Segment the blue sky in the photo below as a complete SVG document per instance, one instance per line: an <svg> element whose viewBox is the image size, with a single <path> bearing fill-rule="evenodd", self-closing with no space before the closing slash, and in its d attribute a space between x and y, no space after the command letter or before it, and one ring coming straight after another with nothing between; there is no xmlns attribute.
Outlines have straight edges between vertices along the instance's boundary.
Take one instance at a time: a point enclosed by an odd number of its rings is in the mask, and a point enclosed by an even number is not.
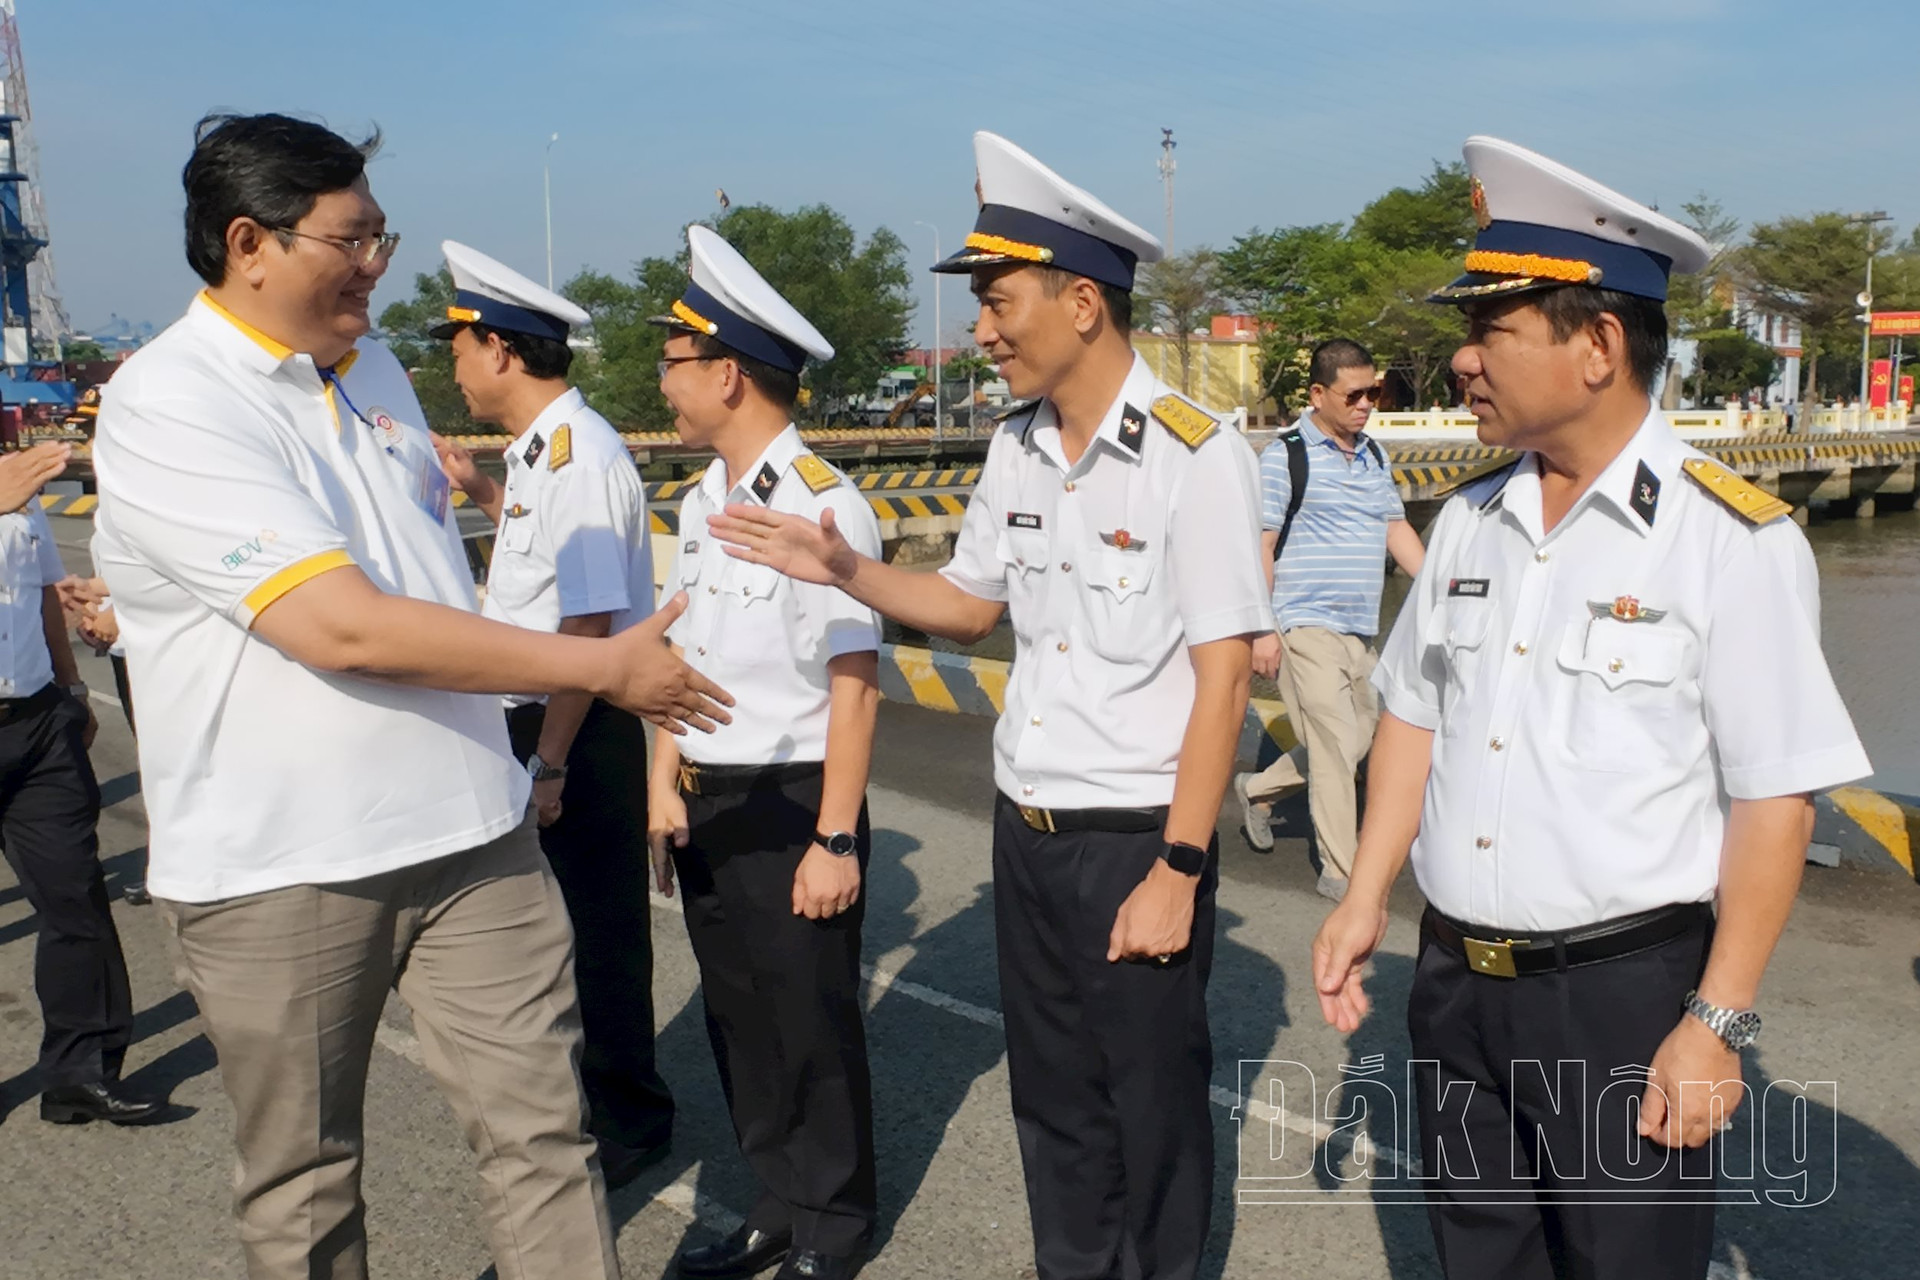
<svg viewBox="0 0 1920 1280"><path fill-rule="evenodd" d="M1177 248L1226 244L1249 228L1344 219L1387 187L1415 182L1473 132L1494 133L1533 147L1669 211L1704 190L1747 223L1816 208L1887 209L1904 237L1920 217L1920 169L1909 140L1919 101L1907 5L1756 0L1475 0L1471 3L1068 0L976 0L964 5L775 0L664 4L648 0L327 0L17 0L59 283L75 324L100 325L110 313L165 324L195 288L179 249L180 173L195 120L209 108L288 111L320 117L348 134L378 123L388 140L371 172L375 191L406 241L377 305L408 293L413 272L437 268L439 240L462 239L537 276L543 275L542 150L552 132L556 277L676 251L683 224L713 212L716 186L738 203L834 204L863 232L884 224L908 241L916 267L933 260L933 222L949 252L972 223L971 131L1001 131L1153 231L1164 223L1157 157L1161 126L1176 130ZM963 290L944 295L947 341L964 333ZM933 277L925 275L913 337L930 336Z"/></svg>

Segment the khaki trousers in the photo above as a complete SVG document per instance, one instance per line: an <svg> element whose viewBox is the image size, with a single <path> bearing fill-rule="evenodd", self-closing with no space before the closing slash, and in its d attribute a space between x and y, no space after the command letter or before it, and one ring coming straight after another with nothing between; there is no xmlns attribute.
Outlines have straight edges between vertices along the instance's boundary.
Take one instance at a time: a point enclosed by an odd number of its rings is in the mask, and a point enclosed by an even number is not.
<svg viewBox="0 0 1920 1280"><path fill-rule="evenodd" d="M1380 714L1377 694L1369 681L1378 657L1363 638L1316 627L1298 627L1282 634L1283 658L1278 683L1299 745L1250 780L1249 793L1256 802L1267 802L1289 790L1305 785L1317 843L1326 871L1350 877L1357 845L1356 769L1370 747Z"/></svg>
<svg viewBox="0 0 1920 1280"><path fill-rule="evenodd" d="M615 1280L619 1272L595 1147L583 1134L583 1100L578 1072L581 1038L573 975L573 938L564 905L530 822L485 846L356 882L298 886L207 904L163 903L178 945L181 979L199 1005L235 1114L238 1151L235 1203L250 1280L363 1280L368 1275L361 1179L364 1091L385 996L395 988L411 1007L424 1063L448 1098L479 1161L491 1249L501 1280Z"/></svg>

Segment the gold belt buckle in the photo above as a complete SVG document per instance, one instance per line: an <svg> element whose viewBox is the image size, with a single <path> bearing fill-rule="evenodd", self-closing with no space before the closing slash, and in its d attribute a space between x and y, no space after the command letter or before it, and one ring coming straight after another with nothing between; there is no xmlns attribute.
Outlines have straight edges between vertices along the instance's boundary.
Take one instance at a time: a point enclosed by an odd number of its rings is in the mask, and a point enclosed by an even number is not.
<svg viewBox="0 0 1920 1280"><path fill-rule="evenodd" d="M1475 971L1501 978L1517 978L1517 973L1513 959L1511 940L1487 941L1471 938L1463 938L1463 948L1470 965Z"/></svg>
<svg viewBox="0 0 1920 1280"><path fill-rule="evenodd" d="M678 774L678 782L680 790L684 793L698 796L700 792L698 781L698 769L690 763L683 762L679 765Z"/></svg>
<svg viewBox="0 0 1920 1280"><path fill-rule="evenodd" d="M1028 826L1035 830L1053 834L1055 830L1051 810L1030 806L1018 806L1019 813Z"/></svg>

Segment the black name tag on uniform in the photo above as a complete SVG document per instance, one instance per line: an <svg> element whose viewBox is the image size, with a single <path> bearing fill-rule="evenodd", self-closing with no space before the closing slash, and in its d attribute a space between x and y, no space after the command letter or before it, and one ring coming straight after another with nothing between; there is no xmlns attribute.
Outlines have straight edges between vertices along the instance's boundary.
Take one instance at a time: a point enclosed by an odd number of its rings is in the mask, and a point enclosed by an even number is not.
<svg viewBox="0 0 1920 1280"><path fill-rule="evenodd" d="M1451 597L1485 598L1489 595L1490 579L1450 579L1447 595Z"/></svg>
<svg viewBox="0 0 1920 1280"><path fill-rule="evenodd" d="M1031 530L1040 530L1042 526L1042 519L1040 515L1027 513L1009 512L1007 518L1007 527Z"/></svg>

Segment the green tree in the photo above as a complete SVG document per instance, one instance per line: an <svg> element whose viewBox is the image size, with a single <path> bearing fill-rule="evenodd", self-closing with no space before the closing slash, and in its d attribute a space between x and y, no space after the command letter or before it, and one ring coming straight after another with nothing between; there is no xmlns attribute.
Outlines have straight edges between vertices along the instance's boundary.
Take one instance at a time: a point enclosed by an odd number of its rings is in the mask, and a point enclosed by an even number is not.
<svg viewBox="0 0 1920 1280"><path fill-rule="evenodd" d="M1772 349L1735 326L1730 312L1721 312L1714 327L1697 329L1692 335L1697 345L1696 383L1696 403L1704 403L1710 398L1734 399L1741 395L1767 386L1774 376L1777 357Z"/></svg>
<svg viewBox="0 0 1920 1280"><path fill-rule="evenodd" d="M1135 320L1145 320L1171 338L1180 361L1180 391L1191 396L1192 335L1196 328L1205 328L1221 304L1215 282L1220 257L1210 248L1200 247L1147 266L1136 288L1136 299L1145 313Z"/></svg>
<svg viewBox="0 0 1920 1280"><path fill-rule="evenodd" d="M1459 258L1471 244L1477 229L1471 202L1471 180L1463 163L1444 164L1435 160L1432 171L1419 188L1397 187L1371 202L1355 218L1350 232L1355 239L1367 240L1391 250L1425 250Z"/></svg>
<svg viewBox="0 0 1920 1280"><path fill-rule="evenodd" d="M1675 337L1695 338L1728 325L1727 310L1733 299L1730 268L1737 260L1737 238L1741 223L1727 214L1718 201L1703 193L1682 206L1682 221L1705 239L1712 253L1707 266L1697 273L1675 275L1670 282L1666 309ZM1710 393L1705 386L1706 366L1696 363L1695 402L1701 404ZM1671 395L1679 395L1677 385Z"/></svg>
<svg viewBox="0 0 1920 1280"><path fill-rule="evenodd" d="M1839 212L1822 212L1803 217L1789 217L1753 226L1748 246L1739 254L1738 267L1748 290L1765 310L1799 321L1806 367L1804 397L1809 403L1818 395L1822 357L1845 359L1849 351L1858 351L1860 332L1854 317L1869 250L1880 246L1885 235L1870 238L1868 227Z"/></svg>
<svg viewBox="0 0 1920 1280"><path fill-rule="evenodd" d="M1305 387L1307 353L1314 344L1337 331L1343 304L1365 288L1368 259L1381 251L1373 245L1359 250L1337 224L1250 231L1220 253L1216 279L1221 296L1255 315L1259 323L1258 345L1264 394L1283 406L1293 403Z"/></svg>
<svg viewBox="0 0 1920 1280"><path fill-rule="evenodd" d="M1425 248L1379 253L1370 264L1367 286L1343 307L1338 332L1366 345L1382 365L1401 374L1412 388L1417 408L1432 402L1452 403L1451 359L1465 339L1465 323L1459 308L1430 303L1427 296L1459 275L1459 257Z"/></svg>
<svg viewBox="0 0 1920 1280"><path fill-rule="evenodd" d="M379 314L379 329L396 357L408 371L430 428L446 435L496 430L478 426L470 419L464 399L453 379L453 361L450 343L430 337L430 329L445 321L447 308L453 302L454 288L450 273L444 268L434 274L416 274L413 295L407 300L390 304Z"/></svg>
<svg viewBox="0 0 1920 1280"><path fill-rule="evenodd" d="M103 361L109 358L104 348L97 342L90 339L79 339L62 343L62 359L68 363L83 363Z"/></svg>

